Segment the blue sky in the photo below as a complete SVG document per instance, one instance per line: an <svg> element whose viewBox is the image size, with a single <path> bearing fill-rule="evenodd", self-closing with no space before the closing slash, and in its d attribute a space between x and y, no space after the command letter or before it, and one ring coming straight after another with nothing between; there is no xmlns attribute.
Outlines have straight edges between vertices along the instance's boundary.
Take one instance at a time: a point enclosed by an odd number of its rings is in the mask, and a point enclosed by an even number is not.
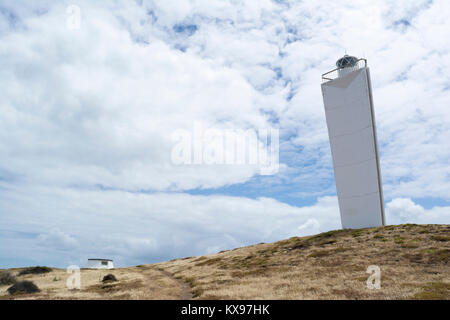
<svg viewBox="0 0 450 320"><path fill-rule="evenodd" d="M321 74L334 68L335 61L345 53L367 58L372 77L386 211L387 223L450 223L450 217L450 75L450 23L446 15L450 6L447 1L281 1L108 1L21 1L3 0L0 5L0 155L0 268L29 265L84 266L88 257L113 258L118 266L134 265L214 252L235 247L316 233L341 228L329 144L320 88ZM219 130L278 128L280 133L280 168L275 175L261 175L254 165L176 165L171 161L172 135L176 130L191 130L197 122ZM72 16L71 5L80 9L79 29L69 27Z"/></svg>

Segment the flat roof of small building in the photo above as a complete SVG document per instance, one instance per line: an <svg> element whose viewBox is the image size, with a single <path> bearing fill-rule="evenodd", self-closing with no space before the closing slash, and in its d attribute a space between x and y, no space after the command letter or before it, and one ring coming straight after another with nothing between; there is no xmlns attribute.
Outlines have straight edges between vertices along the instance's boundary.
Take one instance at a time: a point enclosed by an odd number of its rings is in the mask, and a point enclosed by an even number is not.
<svg viewBox="0 0 450 320"><path fill-rule="evenodd" d="M87 260L95 260L110 261L114 261L110 259L95 258L91 258Z"/></svg>

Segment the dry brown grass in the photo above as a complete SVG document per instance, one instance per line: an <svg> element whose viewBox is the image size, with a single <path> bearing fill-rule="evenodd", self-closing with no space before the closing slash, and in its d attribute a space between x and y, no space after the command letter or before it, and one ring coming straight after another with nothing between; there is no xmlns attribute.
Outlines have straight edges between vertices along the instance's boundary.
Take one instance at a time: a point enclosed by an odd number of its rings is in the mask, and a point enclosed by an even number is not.
<svg viewBox="0 0 450 320"><path fill-rule="evenodd" d="M151 266L142 266L144 267L121 268L110 270L103 270L81 269L81 290L69 290L66 286L66 281L69 275L65 270L55 269L51 272L46 274L18 276L18 280L28 280L32 281L41 289L40 293L27 295L27 294L11 296L6 291L9 286L0 286L0 299L90 299L88 300L98 299L102 300L109 299L178 299L184 295L183 288L176 279L169 277L164 273ZM113 273L117 277L118 281L104 283L101 281L106 274ZM19 269L14 269L14 274L18 273Z"/></svg>
<svg viewBox="0 0 450 320"><path fill-rule="evenodd" d="M39 294L14 296L21 299L226 299L450 299L450 293L450 225L402 225L356 230L338 230L301 238L296 237L270 244L259 244L200 257L190 257L156 264L112 270L82 270L82 290L68 290L65 285L68 274L63 270L55 269L48 274L19 276L17 280L31 280L42 290ZM368 265L378 265L381 269L381 289L367 290L366 281L369 276L366 272ZM102 278L108 273L113 273L119 281L111 283L101 283ZM11 298L6 292L7 286L0 286L0 298ZM21 269L8 270L16 275Z"/></svg>
<svg viewBox="0 0 450 320"><path fill-rule="evenodd" d="M270 244L261 244L201 257L196 257L157 264L161 268L188 282L198 292L197 299L450 299L450 293L450 245L447 240L450 233L450 225L401 225L357 230L338 230L301 238L296 237ZM378 265L381 269L381 289L369 290L365 284L369 276L366 272L368 265Z"/></svg>

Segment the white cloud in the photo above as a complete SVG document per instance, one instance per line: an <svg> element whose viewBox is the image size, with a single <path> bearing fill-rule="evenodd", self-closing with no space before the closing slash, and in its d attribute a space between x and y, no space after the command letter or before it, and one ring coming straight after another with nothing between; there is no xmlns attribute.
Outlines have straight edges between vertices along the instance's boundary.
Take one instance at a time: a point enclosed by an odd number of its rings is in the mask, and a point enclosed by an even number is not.
<svg viewBox="0 0 450 320"><path fill-rule="evenodd" d="M55 28L62 20L63 8L56 6L46 15L25 20L26 29L3 36L1 91L5 108L0 117L3 125L0 131L5 159L2 165L3 169L24 175L28 183L40 183L48 185L101 185L125 189L179 190L200 187L215 187L247 180L257 171L253 167L173 166L170 160L170 152L173 145L170 134L177 129L192 129L195 121L202 121L206 126L248 128L268 127L265 117L259 113L261 95L236 70L211 63L196 56L173 49L161 40L155 40L146 45L133 42L128 33L114 17L113 12L104 11L94 6L83 10L82 28L78 31L69 31L65 27Z"/></svg>
<svg viewBox="0 0 450 320"><path fill-rule="evenodd" d="M390 224L415 223L420 224L447 224L450 220L450 206L442 207L436 206L430 209L426 209L415 203L410 198L395 198L386 205L387 222Z"/></svg>
<svg viewBox="0 0 450 320"><path fill-rule="evenodd" d="M57 228L54 228L47 233L39 235L37 239L38 244L48 247L53 248L60 250L68 250L75 249L78 245L78 241L71 236L63 232Z"/></svg>
<svg viewBox="0 0 450 320"><path fill-rule="evenodd" d="M316 220L318 219L308 219L305 223L301 225L297 228L300 232L300 235L304 236L305 235L309 235L319 233L318 230L320 230L320 225L319 221Z"/></svg>
<svg viewBox="0 0 450 320"><path fill-rule="evenodd" d="M88 258L103 257L115 259L117 266L140 264L187 256L200 255L262 242L271 242L295 236L303 236L341 228L337 197L321 197L312 206L296 207L268 198L253 199L227 196L196 196L179 193L166 193L144 194L115 191L93 191L74 189L46 188L25 188L19 192L0 195L3 210L11 214L0 216L0 224L10 230L23 233L37 232L42 235L25 240L18 236L21 248L18 252L7 250L2 246L11 246L11 241L0 241L0 249L6 259L18 259L25 254L46 261L54 261L54 265L76 264L84 266ZM450 207L436 207L426 210L409 199L397 198L388 203L386 210L387 224L410 223L444 223L450 219ZM49 225L58 225L58 229L49 229ZM34 201L26 201L32 197Z"/></svg>
<svg viewBox="0 0 450 320"><path fill-rule="evenodd" d="M92 191L73 189L45 188L26 188L17 193L0 196L3 208L11 214L0 216L0 224L11 230L23 232L40 232L39 238L29 239L29 249L45 246L49 249L64 249L67 251L55 253L51 250L46 251L41 255L47 259L50 254L61 264L67 260L84 266L85 259L100 256L113 257L119 265L128 265L185 256L197 255L262 242L270 242L304 234L340 228L336 197L321 197L315 205L299 208L268 198L251 199L240 197L218 196L195 196L179 193L136 194L117 191ZM58 225L59 229L48 231L48 225ZM303 224L313 220L318 222L311 226ZM16 205L17 200L23 202L19 209ZM32 194L33 202L27 201ZM39 207L34 206L36 202L40 203ZM15 253L9 252L8 257Z"/></svg>
<svg viewBox="0 0 450 320"><path fill-rule="evenodd" d="M318 184L322 190L329 190L333 183L329 148L319 84L321 73L331 68L335 59L345 51L368 58L372 70L382 166L386 197L448 197L448 148L450 116L447 106L450 100L448 87L450 64L449 22L444 13L448 4L444 1L416 1L404 3L348 1L344 3L249 1L232 3L211 1L118 2L106 4L94 4L89 1L77 1L82 11L82 29L76 32L65 29L66 5L47 2L20 4L7 0L4 12L14 12L17 28L3 33L1 92L5 109L1 116L3 126L0 130L1 150L5 158L1 169L23 176L28 182L56 185L106 186L134 190L184 190L198 187L213 188L247 181L258 172L253 167L174 166L170 163L171 133L177 129L191 129L194 121L202 120L208 126L241 128L269 126L266 112L277 117L282 131L291 136L283 148L302 149L281 159L290 163L292 181L313 171L321 172L324 180ZM196 27L192 35L178 34L173 27L177 25L191 25ZM403 20L408 22L399 31L393 24ZM292 100L285 101L291 90Z"/></svg>

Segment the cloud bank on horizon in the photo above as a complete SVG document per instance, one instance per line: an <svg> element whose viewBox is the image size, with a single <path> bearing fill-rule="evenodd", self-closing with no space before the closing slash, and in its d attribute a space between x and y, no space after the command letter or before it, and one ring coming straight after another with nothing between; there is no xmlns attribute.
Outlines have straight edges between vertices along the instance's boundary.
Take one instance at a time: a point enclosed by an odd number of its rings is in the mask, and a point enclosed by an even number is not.
<svg viewBox="0 0 450 320"><path fill-rule="evenodd" d="M450 223L450 22L446 15L450 8L448 1L337 1L325 3L316 1L128 1L94 2L85 0L61 1L22 1L4 0L0 5L0 267L46 264L55 266L84 265L90 256L114 258L118 266L155 262L184 256L199 255L263 241L267 242L340 228L331 157L320 89L320 75L333 68L335 60L345 53L367 58L371 69L387 219L387 223ZM171 163L172 133L178 129L192 130L193 124L200 121L206 127L224 129L253 129L275 127L280 129L280 171L274 175L263 177L253 165L204 165L178 166ZM80 29L67 28L67 8L72 5L80 7Z"/></svg>

